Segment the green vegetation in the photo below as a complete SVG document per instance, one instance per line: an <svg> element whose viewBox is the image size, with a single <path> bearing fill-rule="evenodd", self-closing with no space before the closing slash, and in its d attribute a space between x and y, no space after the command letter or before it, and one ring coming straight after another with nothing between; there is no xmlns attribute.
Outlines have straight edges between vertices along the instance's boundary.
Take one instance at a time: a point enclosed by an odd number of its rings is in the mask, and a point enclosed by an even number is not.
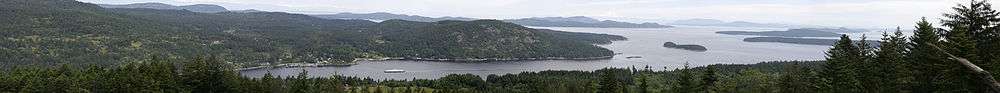
<svg viewBox="0 0 1000 93"><path fill-rule="evenodd" d="M242 67L283 63L351 63L357 58L401 57L454 59L467 58L494 58L499 59L559 57L564 58L576 58L599 57L614 55L609 50L592 45L609 43L613 40L623 40L625 37L601 34L578 33L533 29L494 20L433 22L389 21L379 23L361 20L332 20L317 18L305 15L274 12L256 12L248 13L238 12L200 13L183 10L170 10L118 8L105 9L96 5L69 0L0 0L0 31L4 38L0 39L0 67L7 67L31 64L43 65L70 64L74 65L87 64L109 65L124 62L132 62L157 57L169 60L185 60L200 56L214 55L227 62L237 63Z"/></svg>
<svg viewBox="0 0 1000 93"><path fill-rule="evenodd" d="M243 77L216 58L208 57L178 62L154 59L128 63L113 67L103 67L95 66L83 67L63 66L50 68L20 67L0 72L0 92L58 93L71 92L100 92L104 93L165 92L174 93L178 92L205 93L360 93L464 93L476 92L497 93L607 93L640 92L651 93L674 92L706 92L705 88L717 92L767 91L771 89L778 89L780 68L792 67L801 68L814 68L822 62L769 62L752 65L716 65L686 69L676 69L672 71L655 71L650 67L625 69L619 68L610 68L593 71L555 71L525 72L517 74L491 75L484 77L468 74L454 74L432 80L423 79L407 80L376 80L365 78L338 76L311 78L304 71L297 76L285 77L275 77L269 74L256 78Z"/></svg>

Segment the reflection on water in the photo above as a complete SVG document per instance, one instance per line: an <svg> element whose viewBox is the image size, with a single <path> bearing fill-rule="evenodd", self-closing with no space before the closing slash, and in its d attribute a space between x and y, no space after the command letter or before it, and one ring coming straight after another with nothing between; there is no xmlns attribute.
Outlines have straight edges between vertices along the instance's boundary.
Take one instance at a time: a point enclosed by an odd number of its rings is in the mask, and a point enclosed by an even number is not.
<svg viewBox="0 0 1000 93"><path fill-rule="evenodd" d="M482 62L470 63L448 62L410 61L365 61L353 66L345 67L315 67L268 69L241 71L244 76L259 77L268 72L280 76L294 76L303 70L308 71L310 76L320 77L334 75L341 75L363 77L369 77L377 79L410 79L414 78L429 79L442 77L448 74L471 74L482 75L516 73L530 71L559 70L579 70L588 71L610 67L634 67L652 66L658 70L671 69L682 66L685 62L689 62L693 65L722 64L749 64L767 61L790 60L823 60L824 52L830 46L806 45L759 42L742 42L742 39L750 36L727 35L715 34L715 31L750 30L760 31L773 30L784 30L769 28L737 28L703 27L651 28L578 28L556 27L535 27L533 28L549 29L574 32L583 32L621 35L630 39L626 41L617 41L612 44L601 46L622 54L606 60L587 60L583 61L571 60L520 61L516 62ZM660 46L665 42L673 42L681 44L695 44L707 47L708 51L698 52L679 49L667 48ZM406 73L384 73L383 70L398 69L406 70ZM644 58L624 58L629 56L641 56Z"/></svg>

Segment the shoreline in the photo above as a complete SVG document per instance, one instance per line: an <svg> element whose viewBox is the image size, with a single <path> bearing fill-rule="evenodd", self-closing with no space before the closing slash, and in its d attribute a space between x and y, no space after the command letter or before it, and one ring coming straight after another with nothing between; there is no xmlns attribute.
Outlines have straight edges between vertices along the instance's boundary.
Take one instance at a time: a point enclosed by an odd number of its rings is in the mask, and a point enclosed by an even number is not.
<svg viewBox="0 0 1000 93"><path fill-rule="evenodd" d="M241 71L262 69L285 68L310 67L322 67L339 66L343 67L357 65L359 61L386 61L393 60L416 61L424 61L447 62L488 62L511 61L528 61L551 60L593 60L610 59L614 57L614 55L610 56L588 57L577 58L555 57L533 58L477 58L455 59L440 59L424 58L420 58L412 57L414 58L398 57L372 58L357 58L349 63L284 63L276 65L270 65L250 67L237 68L236 71Z"/></svg>

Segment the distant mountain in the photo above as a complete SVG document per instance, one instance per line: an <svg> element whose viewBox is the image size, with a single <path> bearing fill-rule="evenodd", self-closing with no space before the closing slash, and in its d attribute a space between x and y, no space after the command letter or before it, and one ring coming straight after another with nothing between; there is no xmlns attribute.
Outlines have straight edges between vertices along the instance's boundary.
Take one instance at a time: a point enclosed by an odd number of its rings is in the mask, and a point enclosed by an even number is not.
<svg viewBox="0 0 1000 93"><path fill-rule="evenodd" d="M821 39L801 38L796 38L776 37L753 37L751 38L746 38L742 41L749 42L769 42L786 43L797 44L818 45L828 45L826 46L832 45L838 41L838 39ZM880 42L876 41L868 40L869 41L865 41L873 46L878 46ZM857 42L861 42L859 41L854 41Z"/></svg>
<svg viewBox="0 0 1000 93"><path fill-rule="evenodd" d="M153 9L174 10L186 10L194 12L209 13L213 13L224 12L228 11L226 8L221 6L208 4L200 4L181 6L176 6L167 4L159 3L136 3L134 4L117 5L103 4L99 4L99 6L106 8L144 8Z"/></svg>
<svg viewBox="0 0 1000 93"><path fill-rule="evenodd" d="M529 26L555 27L588 27L611 28L668 28L673 26L662 25L655 23L642 23L640 24L607 20L601 21L593 18L580 16L573 17L537 17L533 18L513 19L505 20L503 21L511 22L517 24Z"/></svg>
<svg viewBox="0 0 1000 93"><path fill-rule="evenodd" d="M234 10L229 12L245 13L250 13L263 12L267 12L269 11L264 11L252 9L247 9L249 10Z"/></svg>
<svg viewBox="0 0 1000 93"><path fill-rule="evenodd" d="M714 19L710 19L696 18L698 19L694 19L678 20L671 23L669 24L674 25L680 25L701 26L713 26L734 27L760 27L781 28L831 28L826 26L802 25L783 24L771 23L758 23L743 21L738 21L728 22L720 20Z"/></svg>
<svg viewBox="0 0 1000 93"><path fill-rule="evenodd" d="M355 13L343 13L323 15L311 15L313 16L321 18L330 19L355 19L378 20L389 20L396 19L412 21L425 22L434 22L448 20L469 21L476 20L475 18L455 17L437 17L439 18L428 17L413 15L395 14L382 12L378 12L376 13L359 14Z"/></svg>
<svg viewBox="0 0 1000 93"><path fill-rule="evenodd" d="M837 37L841 35L837 33L819 30L813 29L790 29L786 31L765 31L761 32L741 31L723 31L715 32L719 34L738 35L747 35L768 36L789 37Z"/></svg>

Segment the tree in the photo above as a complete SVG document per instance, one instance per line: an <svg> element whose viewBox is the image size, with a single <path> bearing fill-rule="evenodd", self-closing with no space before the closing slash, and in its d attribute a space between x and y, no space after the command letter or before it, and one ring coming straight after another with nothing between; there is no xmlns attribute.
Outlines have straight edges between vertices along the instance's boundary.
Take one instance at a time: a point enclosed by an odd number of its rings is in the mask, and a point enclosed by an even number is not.
<svg viewBox="0 0 1000 93"><path fill-rule="evenodd" d="M683 69L675 70L673 71L678 71L679 75L677 79L675 80L676 84L673 89L675 92L676 93L693 93L697 91L696 84L695 86L696 82L694 80L694 76L690 69L689 68L688 63L685 63Z"/></svg>
<svg viewBox="0 0 1000 93"><path fill-rule="evenodd" d="M846 35L842 35L840 40L827 52L827 60L826 64L825 69L822 74L828 86L823 88L822 91L828 92L841 93L854 93L861 92L862 89L860 83L857 79L858 74L857 73L857 62L863 62L861 50L854 45L852 40Z"/></svg>
<svg viewBox="0 0 1000 93"><path fill-rule="evenodd" d="M715 93L714 88L715 84L718 80L717 74L716 72L716 68L710 65L705 67L706 69L703 73L701 80L702 83L700 84L699 89L700 90L704 91L706 93Z"/></svg>
<svg viewBox="0 0 1000 93"><path fill-rule="evenodd" d="M905 73L910 73L909 69L905 68L905 66L910 64L905 64L907 60L903 57L906 52L906 41L899 27L897 27L896 31L891 35L886 32L883 32L883 37L879 43L880 46L876 52L875 59L870 67L866 67L871 72L865 72L870 77L864 79L868 82L863 82L868 92L897 92L903 90L903 87L909 85L910 80ZM885 82L887 81L893 81L891 82Z"/></svg>
<svg viewBox="0 0 1000 93"><path fill-rule="evenodd" d="M906 47L909 51L906 55L907 61L901 68L906 69L910 69L914 70L906 74L903 79L907 77L913 79L912 86L905 86L904 90L910 90L914 92L930 92L938 90L937 86L945 86L937 84L948 84L940 82L949 82L946 80L937 80L945 76L945 69L948 69L948 62L941 53L929 45L940 45L941 36L939 36L939 29L935 28L932 23L928 22L925 17L920 20L916 24L913 37L909 38L910 41Z"/></svg>
<svg viewBox="0 0 1000 93"><path fill-rule="evenodd" d="M1000 23L1000 13L990 7L993 6L986 0L971 0L968 5L959 4L951 9L955 12L943 14L947 19L942 20L943 25L952 29L948 31L949 42L955 39L958 46L962 46L957 52L964 54L976 54L974 55L957 55L968 59L978 65L988 65L983 69L994 70L1000 70L996 66L998 63L996 59L1000 59L1000 46L1000 32L997 23ZM981 58L972 58L970 57L983 57ZM957 41L958 40L968 40L966 41Z"/></svg>
<svg viewBox="0 0 1000 93"><path fill-rule="evenodd" d="M207 93L214 93L231 92L230 79L228 78L239 77L230 68L224 63L218 60L214 57L209 57L207 58L201 57L185 64L182 75L186 85L188 85L188 87L192 87L192 92Z"/></svg>
<svg viewBox="0 0 1000 93"><path fill-rule="evenodd" d="M997 23L1000 23L999 13L991 8L991 4L984 0L983 1L971 0L968 5L960 5L953 7L954 13L947 13L943 15L948 19L942 20L943 26L951 28L944 33L945 39L942 44L947 47L946 51L959 57L966 58L972 63L978 65L983 65L984 69L995 72L999 70L997 66L997 62L993 61L997 56L995 52L998 52L1000 48L995 47L999 41L996 41L1000 34L997 34ZM957 64L951 60L947 60L950 64L944 65L948 68L944 72L946 80L954 80L954 82L939 89L945 89L950 92L987 92L989 88L975 78L973 73L969 71L964 71L961 65Z"/></svg>
<svg viewBox="0 0 1000 93"><path fill-rule="evenodd" d="M601 79L599 83L600 87L598 89L598 93L624 93L624 88L623 81L621 81L618 77L619 73L618 70L603 70L600 75L600 79Z"/></svg>
<svg viewBox="0 0 1000 93"><path fill-rule="evenodd" d="M815 72L808 68L803 67L798 64L801 62L796 62L791 65L787 67L785 67L784 74L780 77L779 82L777 86L780 88L779 93L811 93L818 92L818 87L815 80L819 80L819 77L817 77Z"/></svg>

